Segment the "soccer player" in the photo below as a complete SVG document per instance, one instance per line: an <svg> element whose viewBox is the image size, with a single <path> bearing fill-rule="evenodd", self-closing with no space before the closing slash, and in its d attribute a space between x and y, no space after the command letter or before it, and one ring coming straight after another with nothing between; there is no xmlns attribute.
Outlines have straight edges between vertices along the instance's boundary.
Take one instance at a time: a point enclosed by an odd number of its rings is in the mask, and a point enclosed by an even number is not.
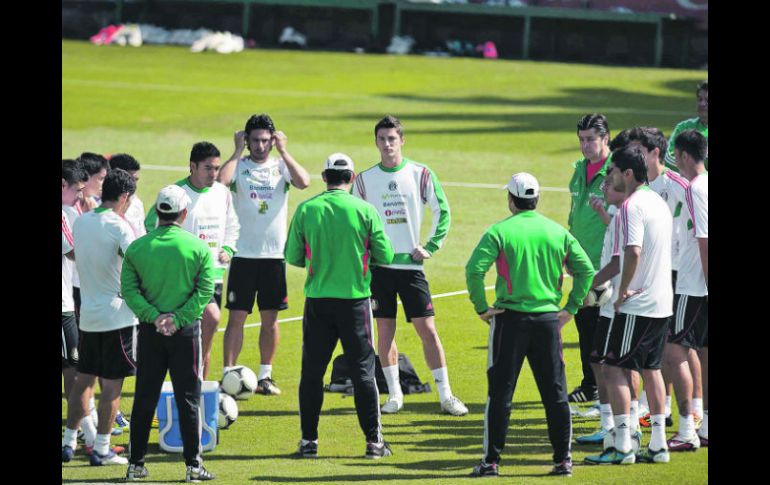
<svg viewBox="0 0 770 485"><path fill-rule="evenodd" d="M603 115L594 113L583 116L577 123L577 134L583 158L574 164L575 171L569 184L571 195L571 207L568 219L569 230L589 256L596 272L599 268L602 244L607 225L590 206L591 195L599 198L603 196L600 187L605 178L610 156L609 144L610 134L607 118ZM578 310L574 317L578 331L583 378L581 384L569 394L569 401L578 403L592 401L599 399L598 391L590 357L593 339L599 315L599 307L583 307Z"/></svg>
<svg viewBox="0 0 770 485"><path fill-rule="evenodd" d="M144 205L136 194L131 198L131 202L124 216L133 229L137 238L141 237L147 232L144 225L145 215ZM133 156L126 154L119 154L111 156L109 160L111 168L118 168L124 170L130 174L133 178L138 187L140 176L141 165Z"/></svg>
<svg viewBox="0 0 770 485"><path fill-rule="evenodd" d="M174 184L161 189L155 205L159 221L159 227L133 242L126 251L121 276L121 289L126 302L139 320L135 396L133 404L130 440L130 456L126 479L132 480L148 476L145 460L151 423L166 373L170 372L178 412L184 459L186 464L186 482L212 480L215 476L203 467L200 444L201 432L199 403L201 398L202 366L200 319L214 292L213 263L210 249L202 240L181 228L191 202L184 189Z"/></svg>
<svg viewBox="0 0 770 485"><path fill-rule="evenodd" d="M397 306L397 294L402 300L407 322L412 322L421 340L425 359L433 375L437 388L442 411L457 416L466 415L469 409L451 393L445 354L435 326L434 312L429 285L422 270L424 261L431 258L442 245L450 227L450 211L447 199L435 174L428 167L401 156L405 141L402 125L394 116L385 116L374 127L375 143L380 153L380 163L360 173L356 180L353 195L372 203L380 215L386 233L393 244L396 254L392 263L372 265L372 310L377 322L379 357L389 389L389 398L382 407L383 413L396 413L403 408L403 393L400 385L398 365L398 351L395 341ZM431 234L424 245L420 240L420 231L425 205L431 208L433 224Z"/></svg>
<svg viewBox="0 0 770 485"><path fill-rule="evenodd" d="M679 134L675 142L675 158L681 174L691 182L686 192L687 211L683 228L685 232L680 251L680 266L674 299L675 318L671 319L670 335L666 347L665 358L673 373L673 380L680 412L679 431L668 441L670 451L697 450L701 445L708 446L708 394L707 390L708 304L708 173L705 168L708 146L707 138L695 130L685 130ZM703 350L703 379L704 419L696 436L691 407L691 400L694 370L689 368L688 353L693 350Z"/></svg>
<svg viewBox="0 0 770 485"><path fill-rule="evenodd" d="M217 179L234 193L233 200L241 228L237 244L238 252L233 256L228 277L226 307L230 311L224 338L224 372L235 366L243 344L243 328L246 318L252 311L256 299L261 321L259 342L260 358L257 392L266 395L277 395L282 393L272 378L272 365L279 341L278 311L288 309L284 253L288 208L288 192L291 185L303 191L310 185L310 175L287 151L287 136L281 131L276 131L273 121L267 114L252 115L246 123L244 131L235 132L235 152L221 168ZM281 158L269 156L274 146ZM242 151L248 146L249 155L241 158Z"/></svg>
<svg viewBox="0 0 770 485"><path fill-rule="evenodd" d="M566 388L565 364L562 355L561 330L577 311L587 294L594 274L594 266L576 238L560 225L536 212L539 196L539 184L532 175L525 173L514 174L506 186L509 209L513 215L491 226L483 235L466 265L466 280L470 299L478 316L490 325L487 368L488 396L484 419L484 456L470 476L496 476L508 429L513 394L525 356L531 368L546 412L549 438L554 451L552 475L572 475L572 461L570 452L571 420ZM496 302L489 308L484 290L484 277L492 264L496 264L498 275L496 282ZM565 306L561 308L563 273L564 264L573 275L573 286Z"/></svg>
<svg viewBox="0 0 770 485"><path fill-rule="evenodd" d="M208 377L212 343L219 322L223 279L224 273L235 251L240 226L233 206L231 192L223 185L215 181L220 165L220 153L215 145L204 141L193 145L190 156L190 175L175 184L185 190L192 201L182 227L204 241L210 248L214 265L215 291L211 302L206 306L202 318L202 346L204 358L203 369L204 380ZM158 219L154 211L149 212L145 221L146 230L151 231L156 227Z"/></svg>
<svg viewBox="0 0 770 485"><path fill-rule="evenodd" d="M81 199L80 212L86 212L94 209L100 205L101 201L103 183L111 167L109 161L101 155L89 152L84 152L77 159L89 175L89 179L84 189L83 193L84 197Z"/></svg>
<svg viewBox="0 0 770 485"><path fill-rule="evenodd" d="M62 167L62 272L61 276L62 284L62 373L64 377L65 396L69 396L75 380L78 357L78 329L74 312L75 310L73 295L72 278L75 256L71 222L63 206L72 206L81 197L88 175L79 163L74 160L62 160Z"/></svg>
<svg viewBox="0 0 770 485"><path fill-rule="evenodd" d="M695 129L708 140L708 79L699 83L696 90L696 103L697 117L685 120L676 125L668 141L668 149L665 155L665 164L672 169L678 171L678 167L675 160L675 152L674 154L675 141L678 135L685 130ZM708 170L708 155L704 162L704 167Z"/></svg>
<svg viewBox="0 0 770 485"><path fill-rule="evenodd" d="M70 461L75 450L78 425L88 410L89 398L97 377L101 378L101 394L98 411L100 416L94 448L90 454L90 465L127 465L127 459L119 456L109 445L112 423L118 408L124 378L135 374L136 362L134 345L137 321L120 294L120 277L123 255L134 238L134 233L122 216L136 187L132 178L125 170L111 170L104 180L101 206L86 213L77 220L73 229L78 268L81 276L83 302L80 321L81 337L77 379L68 399L67 423L62 443L62 462Z"/></svg>
<svg viewBox="0 0 770 485"><path fill-rule="evenodd" d="M323 378L337 342L341 342L354 386L354 399L360 426L366 438L365 458L378 459L392 454L389 444L382 438L379 408L379 396L375 379L375 359L370 322L370 264L391 262L395 254L374 207L351 196L350 191L355 175L353 162L346 154L334 153L327 158L322 176L328 190L298 205L292 220L285 251L287 263L308 269L304 290L306 297L303 325L302 364L299 392L301 432L298 455L302 457L316 457L318 448L318 423L323 401Z"/></svg>
<svg viewBox="0 0 770 485"><path fill-rule="evenodd" d="M622 237L620 256L621 277L614 305L615 313L606 342L603 370L614 415L614 444L599 455L585 457L588 464L631 464L638 461L668 463L669 457L665 441L664 386L660 370L667 328L667 321L672 312L673 291L670 285L672 233L672 216L664 200L648 187L645 155L638 146L630 146L614 152L606 181L627 194L620 213ZM637 454L632 451L631 430L636 426L631 422L630 409L631 397L626 368L642 373L652 416L652 436L648 447Z"/></svg>

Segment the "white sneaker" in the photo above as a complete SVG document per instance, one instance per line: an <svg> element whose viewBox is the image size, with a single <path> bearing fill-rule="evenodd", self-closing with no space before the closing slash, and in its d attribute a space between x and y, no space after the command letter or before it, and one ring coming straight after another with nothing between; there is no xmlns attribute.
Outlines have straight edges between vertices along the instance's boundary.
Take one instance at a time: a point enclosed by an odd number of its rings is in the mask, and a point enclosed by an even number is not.
<svg viewBox="0 0 770 485"><path fill-rule="evenodd" d="M396 398L390 397L381 408L381 412L387 414L395 414L403 408L403 399L400 400Z"/></svg>
<svg viewBox="0 0 770 485"><path fill-rule="evenodd" d="M442 402L441 403L441 409L445 412L452 415L457 416L462 416L468 413L468 409L459 399L454 396L452 396Z"/></svg>

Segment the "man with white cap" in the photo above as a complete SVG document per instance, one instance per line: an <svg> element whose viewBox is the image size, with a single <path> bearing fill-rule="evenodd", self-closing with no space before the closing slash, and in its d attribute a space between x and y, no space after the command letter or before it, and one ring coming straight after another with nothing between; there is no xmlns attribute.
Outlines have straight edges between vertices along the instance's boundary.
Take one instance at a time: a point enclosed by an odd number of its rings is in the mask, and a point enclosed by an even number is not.
<svg viewBox="0 0 770 485"><path fill-rule="evenodd" d="M303 323L302 363L299 396L301 431L302 435L298 451L299 457L316 457L318 448L318 425L323 399L323 378L335 348L340 339L353 382L355 404L360 426L366 438L365 458L378 459L392 454L389 445L383 440L380 423L379 396L375 379L375 353L372 343L370 299L371 264L389 264L395 253L374 206L351 195L350 189L356 176L353 162L346 154L334 153L326 160L323 178L328 190L298 205L291 223L285 250L286 261L291 265L308 268L304 290L306 298Z"/></svg>
<svg viewBox="0 0 770 485"><path fill-rule="evenodd" d="M549 438L554 449L552 475L572 475L572 462L570 453L571 423L566 387L565 366L562 352L561 329L570 320L580 307L589 290L594 272L592 262L575 237L560 225L535 211L539 198L539 184L531 174L523 173L514 174L507 185L509 208L513 215L491 226L483 235L466 266L466 280L470 299L478 316L490 326L487 372L488 396L485 413L484 456L470 476L497 476L500 456L505 444L514 390L525 356L530 364L546 411ZM483 278L493 263L497 266L496 300L491 308L487 303ZM573 276L573 286L565 306L560 306L565 265Z"/></svg>
<svg viewBox="0 0 770 485"><path fill-rule="evenodd" d="M184 458L187 466L186 481L212 480L214 476L203 467L200 443L201 429L199 411L202 381L201 315L214 294L213 262L209 247L196 236L182 229L191 201L184 189L174 184L161 189L155 207L159 222L157 228L132 243L126 251L121 276L122 295L140 322L138 334L136 384L132 415L129 464L126 479L133 480L149 476L144 464L152 419L166 373L170 372L178 411Z"/></svg>

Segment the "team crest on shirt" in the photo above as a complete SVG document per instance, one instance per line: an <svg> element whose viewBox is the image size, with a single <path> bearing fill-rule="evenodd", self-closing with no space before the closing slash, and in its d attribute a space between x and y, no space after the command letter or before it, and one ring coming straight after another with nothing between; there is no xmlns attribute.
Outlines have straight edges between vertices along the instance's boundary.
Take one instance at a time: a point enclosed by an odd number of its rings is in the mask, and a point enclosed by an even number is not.
<svg viewBox="0 0 770 485"><path fill-rule="evenodd" d="M398 188L398 183L397 185L396 181L391 181L390 183L389 181L388 187L390 191L396 191Z"/></svg>
<svg viewBox="0 0 770 485"><path fill-rule="evenodd" d="M371 301L371 309L374 311L378 310L379 306L378 302L377 300L372 298Z"/></svg>
<svg viewBox="0 0 770 485"><path fill-rule="evenodd" d="M660 195L663 200L666 201L668 200L668 192L665 190L661 192Z"/></svg>

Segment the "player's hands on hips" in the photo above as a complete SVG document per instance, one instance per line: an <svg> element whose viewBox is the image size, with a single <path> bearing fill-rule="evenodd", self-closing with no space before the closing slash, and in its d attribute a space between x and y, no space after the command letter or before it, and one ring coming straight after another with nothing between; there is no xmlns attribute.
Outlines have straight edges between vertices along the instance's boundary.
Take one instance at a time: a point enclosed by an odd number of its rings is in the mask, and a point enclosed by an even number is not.
<svg viewBox="0 0 770 485"><path fill-rule="evenodd" d="M573 317L573 315L565 310L562 310L557 313L557 317L559 322L559 329L561 330Z"/></svg>
<svg viewBox="0 0 770 485"><path fill-rule="evenodd" d="M246 147L246 132L242 130L240 131L236 131L234 135L235 149L237 154L240 155Z"/></svg>
<svg viewBox="0 0 770 485"><path fill-rule="evenodd" d="M479 316L482 320L488 324L490 323L490 319L496 315L499 314L504 313L505 310L501 309L490 308L485 312L479 315Z"/></svg>
<svg viewBox="0 0 770 485"><path fill-rule="evenodd" d="M282 152L286 150L287 141L287 137L284 132L280 131L276 131L273 135L273 141L274 145L279 152Z"/></svg>
<svg viewBox="0 0 770 485"><path fill-rule="evenodd" d="M415 261L422 261L431 258L431 254L421 246L417 246L411 253L411 258Z"/></svg>
<svg viewBox="0 0 770 485"><path fill-rule="evenodd" d="M220 263L225 264L229 263L231 259L229 255L226 251L222 250L219 254L219 259Z"/></svg>

